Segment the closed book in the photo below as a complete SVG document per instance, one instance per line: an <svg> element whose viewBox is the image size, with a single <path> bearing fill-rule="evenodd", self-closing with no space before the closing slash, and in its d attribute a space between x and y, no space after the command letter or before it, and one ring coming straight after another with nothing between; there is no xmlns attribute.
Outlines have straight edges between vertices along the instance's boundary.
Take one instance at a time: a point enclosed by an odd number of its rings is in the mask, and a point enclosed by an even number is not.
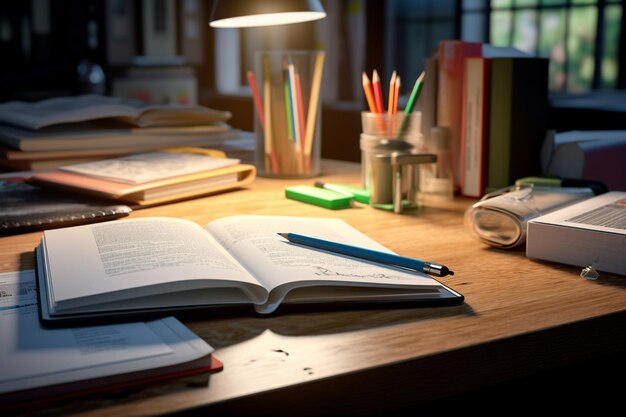
<svg viewBox="0 0 626 417"><path fill-rule="evenodd" d="M42 151L23 151L0 145L0 165L8 167L14 170L33 171L38 171L51 170L63 166L81 163L90 161L106 159L131 154L157 150L153 145L114 148L94 149L74 149ZM180 149L180 147L167 147L160 150L167 150ZM225 156L223 151L213 150L217 155ZM239 142L233 142L234 145Z"/></svg>
<svg viewBox="0 0 626 417"><path fill-rule="evenodd" d="M101 157L83 157L81 158L48 159L38 160L7 160L0 157L0 166L8 168L13 171L24 171L39 172L51 170L65 165L83 163L101 159Z"/></svg>
<svg viewBox="0 0 626 417"><path fill-rule="evenodd" d="M437 125L449 128L451 133L451 145L454 186L456 190L460 190L461 184L461 147L462 97L464 73L465 68L464 60L469 57L482 56L482 43L452 40L439 42L437 63L438 67L437 116Z"/></svg>
<svg viewBox="0 0 626 417"><path fill-rule="evenodd" d="M626 146L626 131L572 131L557 133L552 140L552 150L546 156L546 174L566 178L594 180L603 182L609 190L619 191L626 190Z"/></svg>
<svg viewBox="0 0 626 417"><path fill-rule="evenodd" d="M82 95L69 97L57 97L36 102L11 101L0 104L0 122L25 129L35 130L54 125L104 119L112 119L137 127L162 127L207 125L227 121L231 116L230 112L216 110L201 106L190 106L143 103L139 101L120 98L96 95Z"/></svg>
<svg viewBox="0 0 626 417"><path fill-rule="evenodd" d="M491 58L476 57L465 59L465 73L463 89L463 94L461 156L461 165L462 181L461 194L468 197L481 197L485 192L488 157L489 111L491 80L490 74Z"/></svg>
<svg viewBox="0 0 626 417"><path fill-rule="evenodd" d="M582 267L592 266L598 271L603 271L622 275L626 275L625 249L626 245L626 192L612 191L566 207L531 220L528 222L526 255L531 258L562 263Z"/></svg>
<svg viewBox="0 0 626 417"><path fill-rule="evenodd" d="M151 149L176 146L215 146L237 137L237 131L224 124L201 126L138 128L111 127L92 123L74 123L57 126L53 126L35 131L6 125L0 125L0 143L15 149L29 152L58 151L70 151L75 152L89 150L97 150L101 151L115 149L119 151L136 148Z"/></svg>
<svg viewBox="0 0 626 417"><path fill-rule="evenodd" d="M488 189L490 191L506 187L514 183L516 179L537 174L541 173L540 156L542 144L546 134L548 107L548 59L531 57L499 57L492 59L490 106L489 124Z"/></svg>
<svg viewBox="0 0 626 417"><path fill-rule="evenodd" d="M488 44L483 44L481 57L470 57L465 59L465 66L462 97L461 164L462 185L460 193L468 197L481 197L485 192L487 182L489 137L491 100L491 63L493 58L502 57L529 57L525 53L514 48L493 46Z"/></svg>
<svg viewBox="0 0 626 417"><path fill-rule="evenodd" d="M110 200L106 200L40 188L26 183L24 178L1 178L0 185L0 235L6 235L30 232L111 220L126 216L133 210L126 205Z"/></svg>
<svg viewBox="0 0 626 417"><path fill-rule="evenodd" d="M0 326L3 330L3 336L0 340L0 351L2 359L2 372L0 376L0 410L19 407L20 412L30 413L26 407L36 407L40 402L106 391L119 391L133 387L134 391L145 385L167 380L209 383L209 374L222 370L222 363L212 355L213 348L175 318L169 317L144 322L105 324L96 326L65 328L43 328L38 319L35 274L32 270L0 274L0 283L3 287L3 312L0 316Z"/></svg>
<svg viewBox="0 0 626 417"><path fill-rule="evenodd" d="M229 162L226 165L173 175L171 170L175 162L170 159L145 159L140 166L130 156L116 159L95 162L97 169L82 169L82 165L63 167L54 171L36 173L29 179L32 183L45 187L62 189L103 198L112 199L145 206L202 196L243 186L251 182L256 177L256 169L253 165L240 164L235 160L224 158L211 158L211 160ZM124 174L132 171L138 176L134 178L107 177L107 175ZM192 161L184 160L179 163L187 169ZM160 153L138 154L138 156L160 155ZM148 179L144 181L136 180L139 178Z"/></svg>

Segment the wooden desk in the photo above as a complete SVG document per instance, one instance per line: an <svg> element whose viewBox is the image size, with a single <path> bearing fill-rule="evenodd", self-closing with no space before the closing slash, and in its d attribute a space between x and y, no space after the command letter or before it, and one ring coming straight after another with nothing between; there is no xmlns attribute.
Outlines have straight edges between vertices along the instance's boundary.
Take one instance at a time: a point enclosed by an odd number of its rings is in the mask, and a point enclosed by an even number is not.
<svg viewBox="0 0 626 417"><path fill-rule="evenodd" d="M431 203L415 213L399 215L366 207L332 211L285 199L283 189L289 185L309 183L313 180L276 180L259 178L246 189L167 206L156 207L135 212L132 217L155 216L175 216L189 219L203 225L215 218L236 214L294 215L341 218L399 254L446 263L456 272L444 281L466 297L465 305L450 307L344 310L285 313L266 318L252 315L214 317L214 313L204 312L182 318L188 326L217 349L215 355L224 362L224 371L211 377L209 387L162 390L150 395L134 395L128 398L102 396L72 401L43 410L29 410L27 414L53 414L115 415L158 414L198 410L204 415L267 415L372 414L390 409L401 408L589 358L621 351L626 349L626 278L604 274L596 283L579 278L580 269L526 259L523 250L505 251L490 249L477 241L464 230L463 213L473 201L460 198L452 202ZM0 272L34 267L32 250L40 238L40 233L0 238ZM359 184L359 164L324 161L322 180Z"/></svg>

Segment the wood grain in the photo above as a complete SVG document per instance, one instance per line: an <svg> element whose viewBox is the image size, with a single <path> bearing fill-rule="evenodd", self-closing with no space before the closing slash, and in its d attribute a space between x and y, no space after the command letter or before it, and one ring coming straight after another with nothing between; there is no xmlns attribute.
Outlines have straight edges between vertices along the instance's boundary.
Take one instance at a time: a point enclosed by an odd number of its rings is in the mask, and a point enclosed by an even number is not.
<svg viewBox="0 0 626 417"><path fill-rule="evenodd" d="M23 411L29 415L152 415L202 408L204 412L242 413L246 412L287 414L305 400L311 405L299 415L329 414L339 414L361 410L370 413L417 403L626 348L626 277L604 274L595 282L580 279L578 268L526 259L523 249L508 251L492 249L478 242L464 228L463 213L475 201L461 198L450 201L428 201L419 210L399 215L364 206L335 212L284 198L284 187L311 181L259 178L244 189L180 203L135 211L130 217L159 216L183 217L203 225L214 219L235 214L285 215L341 218L369 236L402 255L444 263L456 273L441 280L467 297L464 305L449 307L378 308L371 305L348 309L284 309L270 317L259 317L250 310L224 313L208 310L179 316L194 331L217 349L215 354L224 364L224 371L211 377L209 386L180 389L166 387L113 399L104 395ZM33 268L32 251L40 238L40 232L0 238L0 271ZM321 181L359 185L359 164L325 160Z"/></svg>

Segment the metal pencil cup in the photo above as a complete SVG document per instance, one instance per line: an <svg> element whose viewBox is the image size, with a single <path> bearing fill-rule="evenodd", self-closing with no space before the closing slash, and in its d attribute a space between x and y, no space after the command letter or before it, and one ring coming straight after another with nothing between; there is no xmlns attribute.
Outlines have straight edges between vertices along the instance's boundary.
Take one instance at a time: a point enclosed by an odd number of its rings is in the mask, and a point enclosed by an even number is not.
<svg viewBox="0 0 626 417"><path fill-rule="evenodd" d="M321 129L321 108L320 89L322 78L324 55L323 51L303 50L276 51L260 51L255 54L255 75L258 82L258 101L255 105L255 131L257 143L255 157L255 163L259 175L268 177L293 178L315 177L320 171Z"/></svg>

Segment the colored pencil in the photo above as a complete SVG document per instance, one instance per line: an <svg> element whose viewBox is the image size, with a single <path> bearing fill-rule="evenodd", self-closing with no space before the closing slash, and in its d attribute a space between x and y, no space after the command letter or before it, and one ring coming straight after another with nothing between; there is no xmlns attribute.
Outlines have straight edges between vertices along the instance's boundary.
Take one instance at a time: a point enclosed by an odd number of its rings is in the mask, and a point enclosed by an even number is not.
<svg viewBox="0 0 626 417"><path fill-rule="evenodd" d="M314 130L315 131L316 122L322 75L324 63L324 53L320 51L316 56L312 81L311 84L311 91L309 100L307 120L307 125L305 139L304 154L307 159L309 165L310 163L309 159L312 151Z"/></svg>
<svg viewBox="0 0 626 417"><path fill-rule="evenodd" d="M362 74L362 83L364 91L370 112L375 113L376 113L376 106L373 95L371 82L370 81L366 73L364 71Z"/></svg>
<svg viewBox="0 0 626 417"><path fill-rule="evenodd" d="M412 112L420 93L423 85L423 80L425 76L425 72L422 72L417 79L404 111L404 116L398 138L404 135L409 123L408 122L410 118Z"/></svg>
<svg viewBox="0 0 626 417"><path fill-rule="evenodd" d="M399 75L398 75L395 82L394 89L394 97L393 110L393 114L396 114L398 109L399 93L400 95L401 79Z"/></svg>
<svg viewBox="0 0 626 417"><path fill-rule="evenodd" d="M405 115L410 115L411 111L412 112L420 93L423 86L423 80L425 76L425 72L422 72L417 79L404 111Z"/></svg>
<svg viewBox="0 0 626 417"><path fill-rule="evenodd" d="M264 145L266 164L268 171L276 174L279 173L278 159L273 144L272 120L271 89L271 77L269 57L264 55L263 60L263 93L265 122L264 137Z"/></svg>
<svg viewBox="0 0 626 417"><path fill-rule="evenodd" d="M395 113L393 111L394 107L395 99L395 95L396 87L395 89L396 77L396 71L394 70L392 74L392 76L390 80L388 96L388 106L387 111L389 116L391 116Z"/></svg>
<svg viewBox="0 0 626 417"><path fill-rule="evenodd" d="M277 233L282 237L293 243L313 248L320 249L332 253L345 255L362 259L386 265L401 267L441 277L455 274L446 266L438 263L423 261L418 259L406 257L394 254L345 244L295 233Z"/></svg>
<svg viewBox="0 0 626 417"><path fill-rule="evenodd" d="M293 143L295 143L295 137L293 134L293 122L291 110L291 98L290 91L288 70L285 63L283 63L283 76L284 92L285 110L287 131L289 140Z"/></svg>
<svg viewBox="0 0 626 417"><path fill-rule="evenodd" d="M247 73L248 80L252 93L253 100L256 110L259 121L261 125L262 129L264 129L265 124L264 107L261 100L258 87L254 73L250 69Z"/></svg>
<svg viewBox="0 0 626 417"><path fill-rule="evenodd" d="M376 70L373 71L372 84L376 108L376 113L383 113L384 109L382 91L380 78Z"/></svg>
<svg viewBox="0 0 626 417"><path fill-rule="evenodd" d="M305 133L305 114L303 100L302 92L301 79L300 75L297 71L295 74L296 93L298 110L298 130L303 141L305 141L306 134Z"/></svg>
<svg viewBox="0 0 626 417"><path fill-rule="evenodd" d="M301 132L298 126L299 124L299 114L295 75L295 67L291 58L292 57L288 57L288 65L287 63L288 72L289 98L291 113L291 123L293 134L294 142L296 146L296 151L300 152L302 148L302 143Z"/></svg>

